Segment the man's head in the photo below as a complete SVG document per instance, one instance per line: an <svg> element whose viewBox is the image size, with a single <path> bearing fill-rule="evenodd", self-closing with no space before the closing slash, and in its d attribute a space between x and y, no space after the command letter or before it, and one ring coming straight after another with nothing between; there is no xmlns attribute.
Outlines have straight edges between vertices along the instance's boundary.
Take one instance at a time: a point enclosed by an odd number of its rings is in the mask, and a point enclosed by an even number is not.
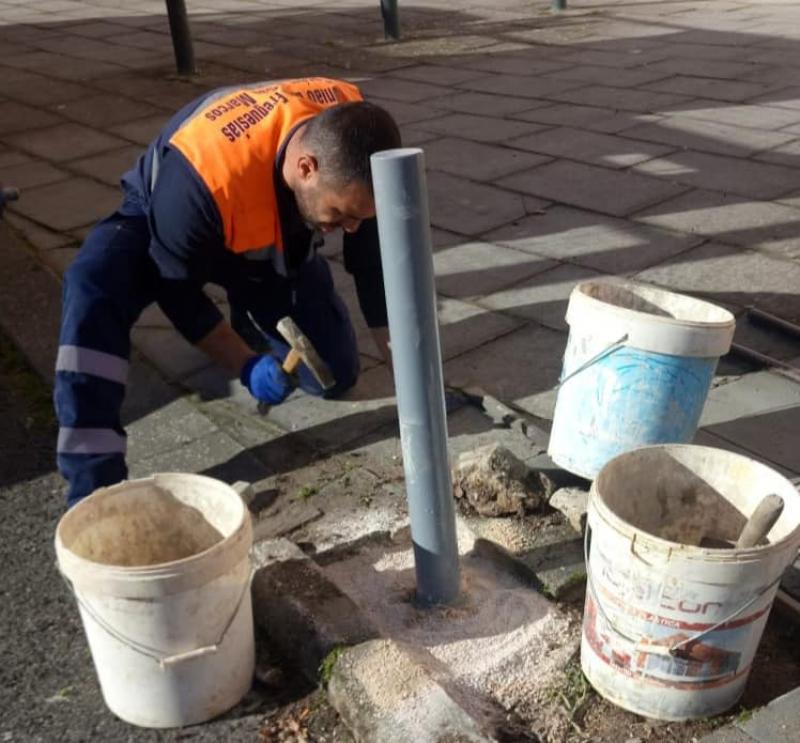
<svg viewBox="0 0 800 743"><path fill-rule="evenodd" d="M283 170L284 179L293 191L301 214L307 222L326 232L340 227L349 232L355 231L363 220L374 216L374 198L369 156L378 151L396 148L401 145L400 133L392 117L382 108L366 102L352 102L326 109L303 126L288 145Z"/></svg>

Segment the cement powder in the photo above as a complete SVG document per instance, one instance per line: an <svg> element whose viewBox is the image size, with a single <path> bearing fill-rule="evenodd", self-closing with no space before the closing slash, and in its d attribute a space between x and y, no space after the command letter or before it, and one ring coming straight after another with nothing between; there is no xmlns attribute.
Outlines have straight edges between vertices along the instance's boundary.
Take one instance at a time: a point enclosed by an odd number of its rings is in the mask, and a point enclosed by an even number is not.
<svg viewBox="0 0 800 743"><path fill-rule="evenodd" d="M383 636L405 643L428 653L460 687L491 697L507 710L513 708L523 717L532 718L542 696L563 680L563 670L578 646L580 625L537 592L523 586L485 561L470 554L461 559L463 591L459 605L451 608L418 609L412 602L415 586L413 555L409 543L388 551L384 546L367 549L352 558L327 566L324 571L365 613L376 625Z"/></svg>

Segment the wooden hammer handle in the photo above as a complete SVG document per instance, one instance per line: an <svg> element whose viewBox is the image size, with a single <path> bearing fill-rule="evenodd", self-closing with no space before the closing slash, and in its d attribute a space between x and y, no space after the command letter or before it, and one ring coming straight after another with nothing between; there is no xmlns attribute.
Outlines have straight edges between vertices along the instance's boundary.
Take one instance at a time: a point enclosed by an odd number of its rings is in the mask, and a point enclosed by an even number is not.
<svg viewBox="0 0 800 743"><path fill-rule="evenodd" d="M748 548L756 546L763 540L779 518L784 508L784 500L775 493L764 497L748 520L743 529L736 544L736 549Z"/></svg>
<svg viewBox="0 0 800 743"><path fill-rule="evenodd" d="M284 372L290 375L294 373L302 361L300 354L293 348L289 350L289 351L283 362L282 367Z"/></svg>

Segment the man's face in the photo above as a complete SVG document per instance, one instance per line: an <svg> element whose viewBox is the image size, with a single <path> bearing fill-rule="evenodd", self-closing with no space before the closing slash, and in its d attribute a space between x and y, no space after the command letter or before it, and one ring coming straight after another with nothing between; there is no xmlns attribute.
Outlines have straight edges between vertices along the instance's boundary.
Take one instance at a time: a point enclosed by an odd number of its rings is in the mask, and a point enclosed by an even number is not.
<svg viewBox="0 0 800 743"><path fill-rule="evenodd" d="M341 227L345 232L352 233L358 229L362 221L375 215L374 199L365 185L354 181L342 186L333 187L318 177L301 183L294 192L297 205L302 217L308 224L325 233L331 232Z"/></svg>

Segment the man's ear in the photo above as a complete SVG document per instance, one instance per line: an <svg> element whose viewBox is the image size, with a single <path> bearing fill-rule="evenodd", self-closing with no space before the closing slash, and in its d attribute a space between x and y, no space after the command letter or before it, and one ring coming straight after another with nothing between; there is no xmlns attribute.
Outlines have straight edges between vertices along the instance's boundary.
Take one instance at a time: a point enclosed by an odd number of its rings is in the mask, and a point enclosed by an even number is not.
<svg viewBox="0 0 800 743"><path fill-rule="evenodd" d="M298 172L301 180L306 182L317 177L319 170L319 163L316 157L311 154L303 154L298 158L297 165Z"/></svg>

